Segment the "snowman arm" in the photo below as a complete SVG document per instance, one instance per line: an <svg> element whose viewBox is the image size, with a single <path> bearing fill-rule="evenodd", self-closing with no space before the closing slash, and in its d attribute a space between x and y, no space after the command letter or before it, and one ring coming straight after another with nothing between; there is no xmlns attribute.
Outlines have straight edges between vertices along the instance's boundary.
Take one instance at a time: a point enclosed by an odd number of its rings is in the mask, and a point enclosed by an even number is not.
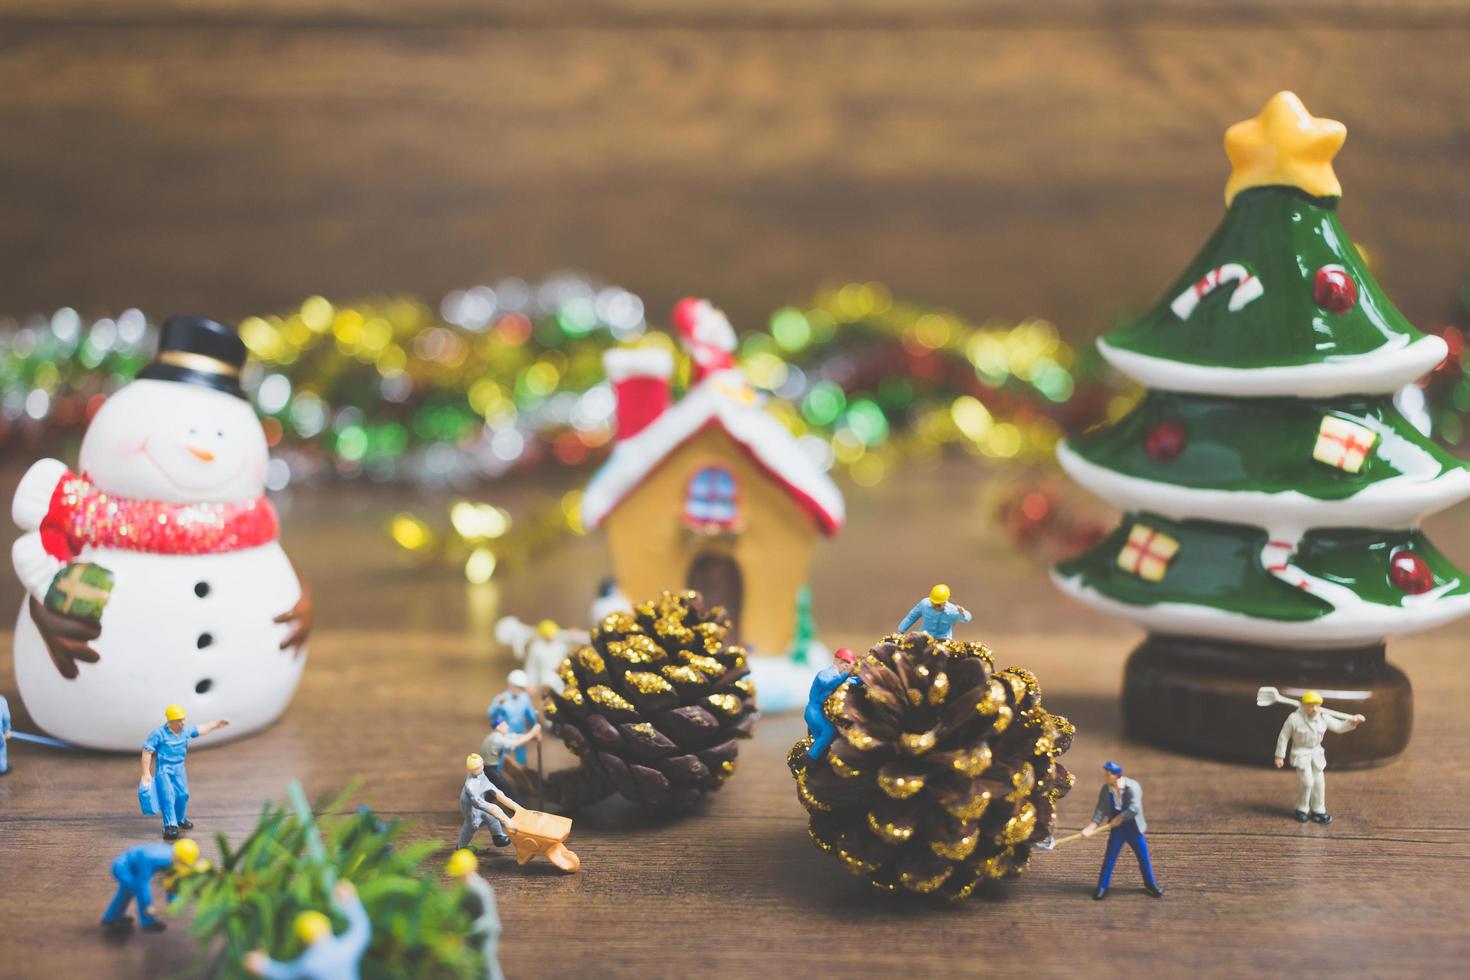
<svg viewBox="0 0 1470 980"><path fill-rule="evenodd" d="M69 472L65 464L58 460L49 458L37 461L25 473L18 484L12 503L12 519L21 530L30 531L40 528L50 511L53 498L57 487Z"/></svg>
<svg viewBox="0 0 1470 980"><path fill-rule="evenodd" d="M44 597L54 576L65 564L47 549L42 530L50 513L57 488L70 472L64 463L54 459L43 459L33 464L21 478L12 501L12 519L24 533L12 546L12 562L18 577L29 593L39 599ZM45 533L57 535L53 529Z"/></svg>
<svg viewBox="0 0 1470 980"><path fill-rule="evenodd" d="M55 576L65 564L48 553L43 543L41 533L37 530L30 530L17 539L12 546L12 562L17 576L28 592L39 600L43 600Z"/></svg>
<svg viewBox="0 0 1470 980"><path fill-rule="evenodd" d="M298 583L299 593L297 601L292 608L273 618L273 622L279 624L290 624L293 628L278 646L281 651L291 649L296 657L301 656L315 619L313 615L314 605L312 593L306 579L302 575L294 560L287 556L287 560Z"/></svg>

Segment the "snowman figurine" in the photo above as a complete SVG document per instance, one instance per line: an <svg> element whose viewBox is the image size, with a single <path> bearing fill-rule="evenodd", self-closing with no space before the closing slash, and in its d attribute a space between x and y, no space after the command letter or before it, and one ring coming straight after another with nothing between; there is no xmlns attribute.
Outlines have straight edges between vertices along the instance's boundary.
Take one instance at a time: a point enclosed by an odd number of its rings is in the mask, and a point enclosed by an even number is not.
<svg viewBox="0 0 1470 980"><path fill-rule="evenodd" d="M13 518L23 532L12 549L13 565L28 594L15 629L14 656L18 689L34 722L57 738L97 750L137 751L167 704L181 704L190 715L231 719L221 741L259 731L283 714L299 681L311 619L310 596L278 542L278 517L263 493L268 454L264 431L238 383L246 349L233 329L201 317L172 317L163 325L157 357L99 408L81 442L78 474L53 458L39 461L22 478L12 504Z"/></svg>

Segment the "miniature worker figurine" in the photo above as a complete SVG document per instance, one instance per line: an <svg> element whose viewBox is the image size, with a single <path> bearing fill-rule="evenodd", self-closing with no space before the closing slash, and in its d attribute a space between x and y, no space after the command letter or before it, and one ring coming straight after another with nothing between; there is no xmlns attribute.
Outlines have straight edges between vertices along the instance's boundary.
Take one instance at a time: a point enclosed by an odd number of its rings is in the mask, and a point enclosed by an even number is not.
<svg viewBox="0 0 1470 980"><path fill-rule="evenodd" d="M515 669L510 672L507 678L507 689L494 697L488 709L488 715L492 729L496 729L502 721L506 724L510 733L523 735L537 725L537 714L528 690L528 678L525 670ZM515 749L515 758L517 763L524 766L526 762L526 750L523 745Z"/></svg>
<svg viewBox="0 0 1470 980"><path fill-rule="evenodd" d="M563 684L555 669L576 646L589 642L591 636L583 630L564 630L551 620L543 620L533 627L512 616L506 616L497 621L494 634L499 642L510 647L516 659L526 662L527 687L539 696L543 688L550 687L559 694Z"/></svg>
<svg viewBox="0 0 1470 980"><path fill-rule="evenodd" d="M563 685L556 673L556 668L578 641L567 636L553 620L543 620L536 626L536 635L525 648L528 682L538 692L549 686L560 693Z"/></svg>
<svg viewBox="0 0 1470 980"><path fill-rule="evenodd" d="M166 723L150 733L144 744L141 756L142 774L140 789L152 785L163 822L163 839L168 840L178 839L181 830L190 830L195 825L185 817L189 795L185 764L189 741L229 725L228 720L219 720L197 725L187 725L185 711L179 704L171 704L165 710ZM152 772L155 758L157 771Z"/></svg>
<svg viewBox="0 0 1470 980"><path fill-rule="evenodd" d="M504 975L498 962L498 943L501 927L493 888L478 873L478 860L473 850L462 849L452 852L445 871L450 877L459 880L466 888L472 903L471 912L475 917L471 924L471 932L481 937L482 955L486 964L486 975L489 980L504 980Z"/></svg>
<svg viewBox="0 0 1470 980"><path fill-rule="evenodd" d="M1110 761L1105 764L1106 782L1100 792L1092 820L1081 832L1084 837L1090 837L1103 827L1109 829L1110 834L1094 898L1099 901L1106 897L1115 863L1124 844L1130 846L1137 857L1146 892L1157 898L1165 894L1155 881L1145 835L1147 827L1142 805L1142 790L1138 781L1124 777L1122 766Z"/></svg>
<svg viewBox="0 0 1470 980"><path fill-rule="evenodd" d="M616 612L631 612L633 607L619 587L615 579L609 577L602 580L599 586L597 595L593 600L589 609L590 622L594 625L599 624L606 616Z"/></svg>
<svg viewBox="0 0 1470 980"><path fill-rule="evenodd" d="M530 741L539 739L541 735L541 726L536 722L529 731L521 733L512 732L507 721L501 718L483 741L480 754L483 758L486 769L491 773L497 774L501 772L506 757L513 751L524 752L523 746ZM496 781L496 776L490 776L491 781Z"/></svg>
<svg viewBox="0 0 1470 980"><path fill-rule="evenodd" d="M834 652L834 664L820 671L813 680L804 714L812 744L808 750L809 759L819 759L827 751L836 735L836 728L823 710L826 699L843 684L861 685L863 680L855 675L856 657L850 648L841 648Z"/></svg>
<svg viewBox="0 0 1470 980"><path fill-rule="evenodd" d="M136 901L143 931L156 932L164 930L165 924L155 917L159 910L154 906L151 891L152 878L156 873L173 868L182 873L194 868L199 861L199 846L194 840L182 839L171 845L154 843L135 846L117 855L110 870L118 883L118 890L103 915L101 924L112 932L120 933L132 928L133 918L125 914L129 903Z"/></svg>
<svg viewBox="0 0 1470 980"><path fill-rule="evenodd" d="M900 622L897 632L904 633L919 622L923 632L938 640L947 640L951 638L954 625L958 622L969 622L973 618L968 610L949 601L951 592L947 585L937 584L931 590L927 599L921 599Z"/></svg>
<svg viewBox="0 0 1470 980"><path fill-rule="evenodd" d="M1325 754L1322 743L1326 732L1345 733L1353 730L1367 719L1360 714L1350 716L1322 708L1323 698L1316 690L1309 690L1302 696L1300 707L1286 718L1277 740L1274 761L1276 768L1282 768L1289 757L1291 765L1298 770L1299 786L1295 818L1301 824L1309 820L1326 825L1332 820L1325 807Z"/></svg>
<svg viewBox="0 0 1470 980"><path fill-rule="evenodd" d="M12 730L11 719L8 702L4 695L0 693L0 777L11 771L8 762L8 750L7 743L12 737Z"/></svg>
<svg viewBox="0 0 1470 980"><path fill-rule="evenodd" d="M365 908L350 882L340 881L334 892L334 904L348 919L348 929L339 936L333 934L331 920L321 911L306 911L297 915L294 930L307 949L291 962L283 963L272 959L261 949L245 954L244 965L247 970L268 980L358 980L360 962L371 940L371 924Z"/></svg>
<svg viewBox="0 0 1470 980"><path fill-rule="evenodd" d="M466 761L467 776L460 795L460 809L463 820L461 831L456 845L458 849L468 848L476 832L482 826L488 827L495 847L504 847L510 845L510 839L502 823L505 813L485 799L486 793L491 793L498 799L518 810L519 806L503 794L486 776L484 759L479 754L470 754Z"/></svg>

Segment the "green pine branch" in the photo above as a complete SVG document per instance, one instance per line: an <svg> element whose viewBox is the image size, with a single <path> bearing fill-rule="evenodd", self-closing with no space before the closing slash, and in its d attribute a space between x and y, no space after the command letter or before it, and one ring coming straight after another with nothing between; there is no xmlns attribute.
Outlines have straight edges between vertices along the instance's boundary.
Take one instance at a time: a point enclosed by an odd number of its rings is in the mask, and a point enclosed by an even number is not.
<svg viewBox="0 0 1470 980"><path fill-rule="evenodd" d="M241 964L244 954L260 948L277 960L292 960L304 950L293 929L296 914L310 909L328 913L339 933L346 923L329 899L336 880L352 881L372 923L372 942L360 966L363 978L465 978L485 976L485 966L476 941L469 939L472 921L461 886L444 884L435 866L425 864L443 848L434 840L404 844L399 820L385 822L367 807L347 808L358 789L354 783L334 800L317 802L318 818L306 806L265 805L255 828L237 848L221 835L217 837L221 859L218 866L180 880L172 914L194 913L190 929L201 945L206 974L239 979L248 976Z"/></svg>

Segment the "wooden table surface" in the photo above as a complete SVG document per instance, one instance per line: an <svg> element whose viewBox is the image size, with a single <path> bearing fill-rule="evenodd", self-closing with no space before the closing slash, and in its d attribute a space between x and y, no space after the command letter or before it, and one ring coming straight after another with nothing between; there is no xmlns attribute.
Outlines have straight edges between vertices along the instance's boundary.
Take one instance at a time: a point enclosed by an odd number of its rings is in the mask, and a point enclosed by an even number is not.
<svg viewBox="0 0 1470 980"><path fill-rule="evenodd" d="M974 507L974 470L958 462L852 496L853 525L822 554L814 576L819 620L829 641L858 646L881 634L931 578L945 577L978 616L967 634L990 642L1002 664L1034 669L1048 706L1076 722L1079 736L1065 759L1079 785L1060 805L1061 828L1085 824L1107 759L1118 759L1145 786L1150 840L1165 899L1147 897L1125 855L1106 903L1091 901L1102 841L1080 841L1036 857L1024 877L959 907L932 906L873 893L809 843L783 755L804 729L795 715L763 717L726 788L682 819L651 820L617 800L578 815L570 843L583 859L582 873L570 876L499 853L486 863L505 925L501 959L510 978L604 976L935 976L988 973L1279 974L1307 969L1371 976L1443 974L1463 969L1469 955L1470 796L1462 754L1470 739L1462 626L1396 642L1390 652L1419 692L1416 734L1407 755L1386 768L1329 774L1330 828L1293 822L1294 774L1193 760L1124 740L1116 703L1122 663L1137 637L1129 628L1068 605L1046 586L1042 564L1003 548ZM571 539L541 556L521 575L480 589L467 587L453 571L404 567L384 541L381 521L404 501L366 492L324 497L305 492L286 506L286 544L316 586L322 614L304 683L285 719L266 734L192 757L192 811L208 855L217 831L239 840L265 799L281 799L291 777L321 795L360 775L368 782L364 801L415 824L414 835L453 841L462 759L483 737L484 707L511 661L488 640L489 625L501 611L574 620L603 564L599 540ZM104 943L96 922L113 889L107 867L117 850L157 835L157 819L138 816L135 797L136 757L65 753L12 743L12 772L0 785L0 977L189 976L195 950L181 923L121 947ZM8 640L0 644L0 682L23 729L29 723L14 691ZM1464 555L1463 528L1446 522L1438 539ZM337 562L344 534L355 543L352 569ZM549 746L548 766L567 757ZM19 600L9 583L0 603Z"/></svg>

